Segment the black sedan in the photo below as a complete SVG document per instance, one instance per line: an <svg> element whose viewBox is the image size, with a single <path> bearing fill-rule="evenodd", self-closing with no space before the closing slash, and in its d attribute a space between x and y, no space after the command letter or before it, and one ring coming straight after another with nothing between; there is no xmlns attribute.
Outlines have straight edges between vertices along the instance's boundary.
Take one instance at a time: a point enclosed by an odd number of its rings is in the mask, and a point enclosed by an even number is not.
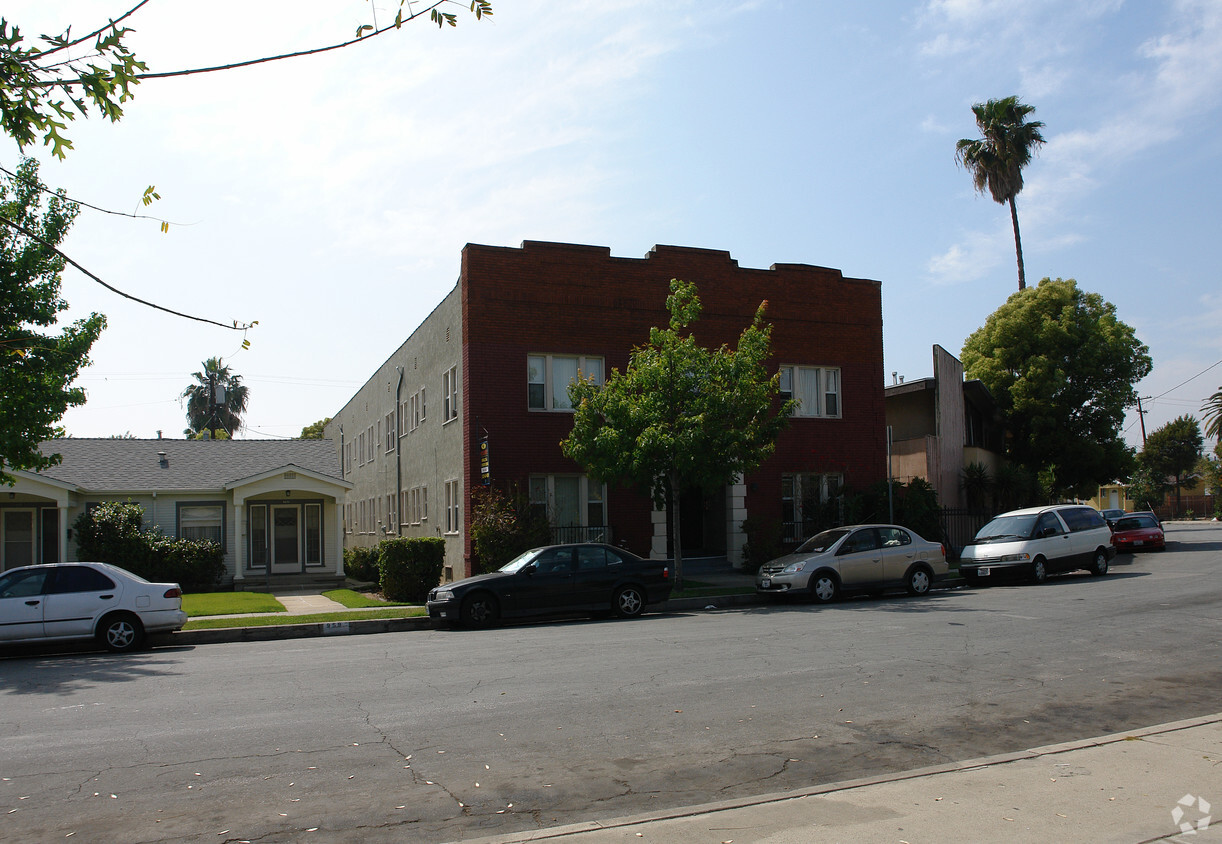
<svg viewBox="0 0 1222 844"><path fill-rule="evenodd" d="M647 605L663 602L669 597L672 586L668 564L663 561L644 560L622 549L602 544L574 544L539 547L525 552L495 572L464 579L437 587L430 592L427 603L430 618L440 622L458 622L475 627L491 626L501 619L551 615L610 612L622 617L638 617Z"/></svg>

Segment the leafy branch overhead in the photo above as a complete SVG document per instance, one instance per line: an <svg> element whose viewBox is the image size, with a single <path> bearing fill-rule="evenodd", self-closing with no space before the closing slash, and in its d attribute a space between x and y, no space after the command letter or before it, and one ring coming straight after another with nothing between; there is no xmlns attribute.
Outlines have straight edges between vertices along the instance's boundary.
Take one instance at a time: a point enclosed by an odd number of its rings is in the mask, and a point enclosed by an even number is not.
<svg viewBox="0 0 1222 844"><path fill-rule="evenodd" d="M215 66L152 73L124 42L133 29L122 25L151 0L140 0L135 6L100 27L76 38L70 27L59 35L41 35L28 44L18 26L0 17L0 124L22 151L40 138L60 160L74 147L65 133L70 120L95 113L116 123L123 116L125 103L134 98L134 89L141 81L222 71L341 49L390 31L426 14L438 25L457 26L457 13L446 11L449 6L465 7L478 21L492 15L491 0L433 0L418 7L409 0L401 0L393 24L383 27L364 25L358 28L355 37L335 44Z"/></svg>

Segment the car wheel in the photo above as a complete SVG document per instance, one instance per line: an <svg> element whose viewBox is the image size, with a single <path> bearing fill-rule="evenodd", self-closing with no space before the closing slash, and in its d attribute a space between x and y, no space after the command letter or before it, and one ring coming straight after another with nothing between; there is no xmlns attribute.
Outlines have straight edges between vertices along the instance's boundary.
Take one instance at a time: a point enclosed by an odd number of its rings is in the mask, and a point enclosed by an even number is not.
<svg viewBox="0 0 1222 844"><path fill-rule="evenodd" d="M829 573L822 572L812 576L810 587L810 593L813 600L819 603L828 603L834 600L837 596L839 589L836 579Z"/></svg>
<svg viewBox="0 0 1222 844"><path fill-rule="evenodd" d="M923 568L918 567L911 570L906 577L905 582L905 586L908 593L915 596L927 594L930 590L932 585L932 578L930 572Z"/></svg>
<svg viewBox="0 0 1222 844"><path fill-rule="evenodd" d="M613 600L614 611L617 616L626 618L639 616L643 613L645 606L645 600L642 592L637 586L626 586L617 591Z"/></svg>
<svg viewBox="0 0 1222 844"><path fill-rule="evenodd" d="M1091 573L1096 576L1102 576L1108 573L1109 567L1107 555L1104 549L1100 548L1096 550L1093 563L1091 569Z"/></svg>
<svg viewBox="0 0 1222 844"><path fill-rule="evenodd" d="M1037 557L1032 564L1030 577L1032 582L1036 584L1041 584L1046 582L1047 578L1047 573L1046 564L1043 558Z"/></svg>
<svg viewBox="0 0 1222 844"><path fill-rule="evenodd" d="M460 612L461 621L467 626L479 628L493 626L499 618L499 607L494 596L486 592L478 592L464 599Z"/></svg>
<svg viewBox="0 0 1222 844"><path fill-rule="evenodd" d="M142 625L137 617L128 613L121 613L104 618L98 629L97 635L100 643L112 652L119 653L129 652L138 649L144 639L144 631Z"/></svg>

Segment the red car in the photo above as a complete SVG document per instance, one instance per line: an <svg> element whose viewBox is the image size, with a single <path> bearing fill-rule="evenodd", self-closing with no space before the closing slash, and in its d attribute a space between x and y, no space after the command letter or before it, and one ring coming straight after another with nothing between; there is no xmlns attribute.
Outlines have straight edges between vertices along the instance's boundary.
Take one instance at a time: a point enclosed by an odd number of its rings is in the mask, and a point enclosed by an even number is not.
<svg viewBox="0 0 1222 844"><path fill-rule="evenodd" d="M1150 549L1165 550L1165 534L1157 517L1153 512L1128 513L1113 522L1112 545L1118 552Z"/></svg>

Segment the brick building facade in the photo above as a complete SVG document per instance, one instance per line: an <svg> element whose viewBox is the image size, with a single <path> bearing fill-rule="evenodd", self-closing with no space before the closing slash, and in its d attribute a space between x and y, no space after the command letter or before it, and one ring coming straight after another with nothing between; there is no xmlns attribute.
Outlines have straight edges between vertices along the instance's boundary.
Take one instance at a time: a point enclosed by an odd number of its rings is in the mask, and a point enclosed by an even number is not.
<svg viewBox="0 0 1222 844"><path fill-rule="evenodd" d="M468 530L470 492L487 479L496 486L515 485L547 509L558 537L606 538L647 557L666 555L666 520L645 497L630 489L597 487L558 447L572 426L564 387L576 372L601 380L614 369L626 369L631 348L646 342L650 328L668 323L665 302L672 277L696 283L704 310L691 331L703 346L734 345L762 300L767 300L775 362L782 372L782 387L802 402L771 458L739 483L704 497L688 495L682 518L685 549L741 559L743 517L782 522L788 539L801 535L802 510L848 486L858 489L885 478L881 284L845 277L835 269L781 263L766 270L743 268L724 251L657 246L643 259L613 257L608 248L528 241L520 248L466 245L457 287L328 424L326 436L338 443L345 479L354 484L344 516L346 545L372 544L387 535L443 535L447 542L447 577L461 577L470 572L471 552Z"/></svg>

